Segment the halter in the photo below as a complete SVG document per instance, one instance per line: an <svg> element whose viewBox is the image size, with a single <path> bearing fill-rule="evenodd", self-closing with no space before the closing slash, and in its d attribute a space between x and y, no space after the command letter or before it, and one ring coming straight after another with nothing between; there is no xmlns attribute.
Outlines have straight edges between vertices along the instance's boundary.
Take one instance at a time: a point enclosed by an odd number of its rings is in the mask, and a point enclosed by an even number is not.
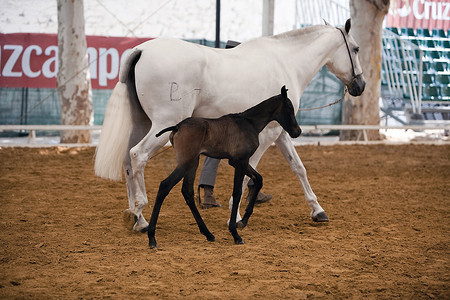
<svg viewBox="0 0 450 300"><path fill-rule="evenodd" d="M354 79L355 81L355 79L357 75L355 73L353 61L351 57L351 55L347 40L344 33L341 28L336 27L341 33L345 42L346 47L348 52L349 57L352 69L352 79L353 77L352 83Z"/></svg>

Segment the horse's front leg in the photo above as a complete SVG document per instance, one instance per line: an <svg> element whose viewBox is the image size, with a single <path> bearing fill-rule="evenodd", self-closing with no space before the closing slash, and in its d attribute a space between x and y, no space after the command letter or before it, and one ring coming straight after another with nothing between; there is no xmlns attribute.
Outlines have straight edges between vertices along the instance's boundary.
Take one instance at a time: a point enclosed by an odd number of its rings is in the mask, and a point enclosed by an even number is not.
<svg viewBox="0 0 450 300"><path fill-rule="evenodd" d="M154 135L161 130L161 126L157 128L153 127L140 142L130 150L129 155L130 160L128 165L126 160L125 163L125 170L127 182L127 188L129 196L129 209L125 213L126 218L128 218L131 225L134 219L133 230L142 232L146 230L148 225L142 213L143 209L147 206L148 202L145 186L144 175L144 171L147 161L155 152L166 144L168 140L168 134L157 138Z"/></svg>
<svg viewBox="0 0 450 300"><path fill-rule="evenodd" d="M240 163L233 163L229 162L234 166L235 170L234 181L233 192L232 197L233 195L233 200L230 219L229 224L229 230L232 235L234 239L235 244L244 244L242 239L237 232L237 227L236 216L238 212L238 209L242 193L242 184L245 172L245 166L248 165L248 161L244 164Z"/></svg>
<svg viewBox="0 0 450 300"><path fill-rule="evenodd" d="M323 209L317 201L317 197L312 190L312 189L307 178L306 170L300 158L297 153L293 144L287 132L283 131L275 142L275 143L282 153L289 164L292 170L298 177L302 185L306 200L311 209L311 216L313 221L320 222L327 222L329 221L328 217Z"/></svg>

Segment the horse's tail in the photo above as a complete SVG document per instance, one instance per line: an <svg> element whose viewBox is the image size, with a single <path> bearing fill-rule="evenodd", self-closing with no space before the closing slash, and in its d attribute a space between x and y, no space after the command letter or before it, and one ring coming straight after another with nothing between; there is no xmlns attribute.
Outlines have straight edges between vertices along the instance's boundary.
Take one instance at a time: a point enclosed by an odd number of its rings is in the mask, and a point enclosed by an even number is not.
<svg viewBox="0 0 450 300"><path fill-rule="evenodd" d="M164 133L170 131L176 131L178 130L178 126L176 125L177 126L172 126L164 129L160 131L160 132L156 134L156 137L158 137L162 135Z"/></svg>
<svg viewBox="0 0 450 300"><path fill-rule="evenodd" d="M124 160L127 154L129 139L132 128L132 105L131 101L139 101L135 97L133 90L135 90L134 81L134 67L141 54L141 50L135 48L121 65L119 77L119 81L114 88L107 105L102 129L98 146L96 150L95 159L95 174L100 177L113 180L122 180L122 169Z"/></svg>

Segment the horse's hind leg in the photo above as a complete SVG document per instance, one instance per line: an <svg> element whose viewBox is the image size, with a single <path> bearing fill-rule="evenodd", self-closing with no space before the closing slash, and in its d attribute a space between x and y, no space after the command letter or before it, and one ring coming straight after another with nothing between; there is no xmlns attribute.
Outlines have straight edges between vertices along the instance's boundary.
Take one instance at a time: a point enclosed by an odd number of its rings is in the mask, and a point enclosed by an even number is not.
<svg viewBox="0 0 450 300"><path fill-rule="evenodd" d="M149 119L148 122L135 123L131 132L128 148L127 154L124 163L124 170L126 181L127 191L129 204L129 208L124 211L124 221L127 228L131 230L142 231L146 230L148 224L142 214L135 211L136 206L135 197L136 192L134 187L133 178L133 172L131 164L131 159L129 153L130 149L135 146L138 142L142 140L148 132L151 126Z"/></svg>
<svg viewBox="0 0 450 300"><path fill-rule="evenodd" d="M275 142L289 164L292 170L298 177L302 185L306 200L311 209L311 216L313 221L320 222L326 222L329 220L323 209L317 201L317 197L312 190L312 189L307 178L306 170L292 143L291 139L284 130L279 137Z"/></svg>
<svg viewBox="0 0 450 300"><path fill-rule="evenodd" d="M198 165L198 157L195 162L193 162L191 166L183 180L182 193L184 197L186 202L190 209L196 221L200 231L204 235L205 235L208 241L214 241L215 239L214 235L209 231L202 218L195 204L194 191L194 185L195 175Z"/></svg>
<svg viewBox="0 0 450 300"><path fill-rule="evenodd" d="M146 229L145 219L143 218L142 213L143 209L147 206L148 202L145 186L144 173L145 166L148 160L154 153L168 142L168 134L157 138L155 136L163 127L156 127L153 125L151 130L147 134L139 143L130 150L131 170L132 170L131 175L126 176L128 180L127 183L132 180L132 187L128 190L134 194L134 208L132 211L138 218L138 222L134 225L133 229L137 231L142 231Z"/></svg>

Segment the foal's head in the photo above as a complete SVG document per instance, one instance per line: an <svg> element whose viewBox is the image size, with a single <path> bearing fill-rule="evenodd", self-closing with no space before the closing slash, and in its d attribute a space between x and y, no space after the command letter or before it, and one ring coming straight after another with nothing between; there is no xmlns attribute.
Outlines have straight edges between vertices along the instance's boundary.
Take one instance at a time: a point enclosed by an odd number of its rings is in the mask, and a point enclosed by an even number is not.
<svg viewBox="0 0 450 300"><path fill-rule="evenodd" d="M302 132L299 126L295 117L295 113L294 108L291 101L287 96L287 90L284 85L281 89L281 95L277 96L280 97L281 103L276 115L276 120L289 135L293 138L299 137Z"/></svg>

